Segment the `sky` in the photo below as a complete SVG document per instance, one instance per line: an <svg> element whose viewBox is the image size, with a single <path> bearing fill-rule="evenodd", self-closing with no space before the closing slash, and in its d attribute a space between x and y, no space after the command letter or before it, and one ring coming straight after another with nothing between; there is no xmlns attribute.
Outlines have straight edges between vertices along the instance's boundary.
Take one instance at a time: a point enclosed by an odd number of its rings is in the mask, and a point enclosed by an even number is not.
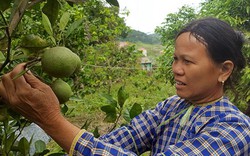
<svg viewBox="0 0 250 156"><path fill-rule="evenodd" d="M197 8L202 0L118 0L120 7L121 11L125 9L129 11L129 16L125 17L125 21L127 25L133 29L138 30L145 33L153 33L156 26L160 26L163 21L164 23L164 20L167 14L171 13L175 13L184 5L188 5L192 7ZM123 17L125 16L120 15Z"/></svg>

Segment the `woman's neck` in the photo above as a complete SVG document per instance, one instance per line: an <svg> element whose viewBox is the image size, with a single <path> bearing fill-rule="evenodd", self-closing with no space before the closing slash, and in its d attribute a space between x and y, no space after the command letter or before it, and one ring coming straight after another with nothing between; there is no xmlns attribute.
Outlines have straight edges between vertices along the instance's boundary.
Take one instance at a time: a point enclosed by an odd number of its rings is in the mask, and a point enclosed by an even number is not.
<svg viewBox="0 0 250 156"><path fill-rule="evenodd" d="M203 106L212 104L218 102L216 101L220 101L223 97L223 94L222 96L215 98L211 100L203 101L205 102L200 102L190 101L193 105L198 106Z"/></svg>

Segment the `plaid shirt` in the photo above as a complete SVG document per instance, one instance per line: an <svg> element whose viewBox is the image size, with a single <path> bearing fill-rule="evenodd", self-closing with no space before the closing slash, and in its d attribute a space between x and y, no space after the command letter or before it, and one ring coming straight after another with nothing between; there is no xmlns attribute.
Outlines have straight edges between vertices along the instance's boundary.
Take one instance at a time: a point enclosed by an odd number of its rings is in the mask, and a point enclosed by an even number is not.
<svg viewBox="0 0 250 156"><path fill-rule="evenodd" d="M151 151L151 155L168 155L218 155L222 156L241 155L246 156L250 155L250 118L245 115L225 97L218 101L208 105L204 105L194 106L177 96L173 96L158 104L155 109L146 111L134 118L128 126L123 126L108 134L104 135L99 138L94 138L92 134L83 130L75 138L71 148L70 155L83 155L87 156L96 155L111 155L115 156L138 155L146 151Z"/></svg>

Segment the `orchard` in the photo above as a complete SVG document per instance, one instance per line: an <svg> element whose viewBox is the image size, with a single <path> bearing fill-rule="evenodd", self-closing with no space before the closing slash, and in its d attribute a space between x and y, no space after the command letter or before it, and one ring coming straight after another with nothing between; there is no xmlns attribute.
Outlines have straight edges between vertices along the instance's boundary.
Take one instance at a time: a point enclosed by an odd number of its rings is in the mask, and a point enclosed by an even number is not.
<svg viewBox="0 0 250 156"><path fill-rule="evenodd" d="M13 78L16 79L25 73L30 70L41 80L51 86L61 105L63 114L67 112L67 103L74 94L77 94L73 87L78 85L77 76L81 74L80 78L82 82L84 78L81 65L84 60L84 56L90 47L96 44L105 44L113 40L114 37L129 29L124 24L124 20L117 16L119 4L116 0L107 0L106 5L109 6L104 6L103 2L95 1L88 2L84 0L52 0L48 1L38 0L9 0L1 2L0 10L0 66L1 75L8 72L16 65L22 62L26 63L26 69ZM46 147L45 142L39 140L33 143L32 138L29 140L21 135L22 130L32 123L5 106L5 102L1 101L0 108L0 155L30 155L31 144L35 145L35 153L32 155L49 155L50 151ZM102 21L96 23L92 20L99 18L95 13L104 15ZM112 18L109 21L105 21L108 17ZM95 5L96 8L90 8L91 5ZM95 26L103 27L101 30ZM63 154L59 151L58 155ZM114 31L107 31L109 29Z"/></svg>

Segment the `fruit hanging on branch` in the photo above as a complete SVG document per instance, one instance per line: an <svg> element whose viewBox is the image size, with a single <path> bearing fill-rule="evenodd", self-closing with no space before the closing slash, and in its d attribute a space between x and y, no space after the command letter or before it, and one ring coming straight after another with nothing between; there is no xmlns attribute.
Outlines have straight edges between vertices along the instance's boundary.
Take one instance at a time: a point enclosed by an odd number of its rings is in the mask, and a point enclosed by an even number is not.
<svg viewBox="0 0 250 156"><path fill-rule="evenodd" d="M50 49L45 49L43 54L41 58L41 66L43 71L49 75L54 77L57 78L69 77L71 75L78 69L81 63L79 56L77 55L69 49L65 47L64 47L56 46L58 47L48 48Z"/></svg>
<svg viewBox="0 0 250 156"><path fill-rule="evenodd" d="M73 93L69 84L61 79L61 78L66 77L68 77L75 72L79 71L81 65L81 61L79 57L79 56L74 53L69 49L65 47L59 46L56 47L44 49L41 58L37 58L30 61L26 63L25 68L26 69L22 71L16 75L13 79L13 80L18 78L24 74L29 70L37 63L41 61L41 67L44 72L53 77L56 78L51 85L51 87L53 91L57 97L60 103L61 104L65 104L73 94Z"/></svg>
<svg viewBox="0 0 250 156"><path fill-rule="evenodd" d="M49 46L49 43L48 42L37 35L31 34L27 34L29 35L24 36L21 41L20 47L25 49L29 51L31 53L36 53L45 48Z"/></svg>
<svg viewBox="0 0 250 156"><path fill-rule="evenodd" d="M66 103L73 94L73 93L69 84L61 79L59 78L54 81L53 82L51 85L51 87L53 91L57 97L59 101L60 104L62 104Z"/></svg>

